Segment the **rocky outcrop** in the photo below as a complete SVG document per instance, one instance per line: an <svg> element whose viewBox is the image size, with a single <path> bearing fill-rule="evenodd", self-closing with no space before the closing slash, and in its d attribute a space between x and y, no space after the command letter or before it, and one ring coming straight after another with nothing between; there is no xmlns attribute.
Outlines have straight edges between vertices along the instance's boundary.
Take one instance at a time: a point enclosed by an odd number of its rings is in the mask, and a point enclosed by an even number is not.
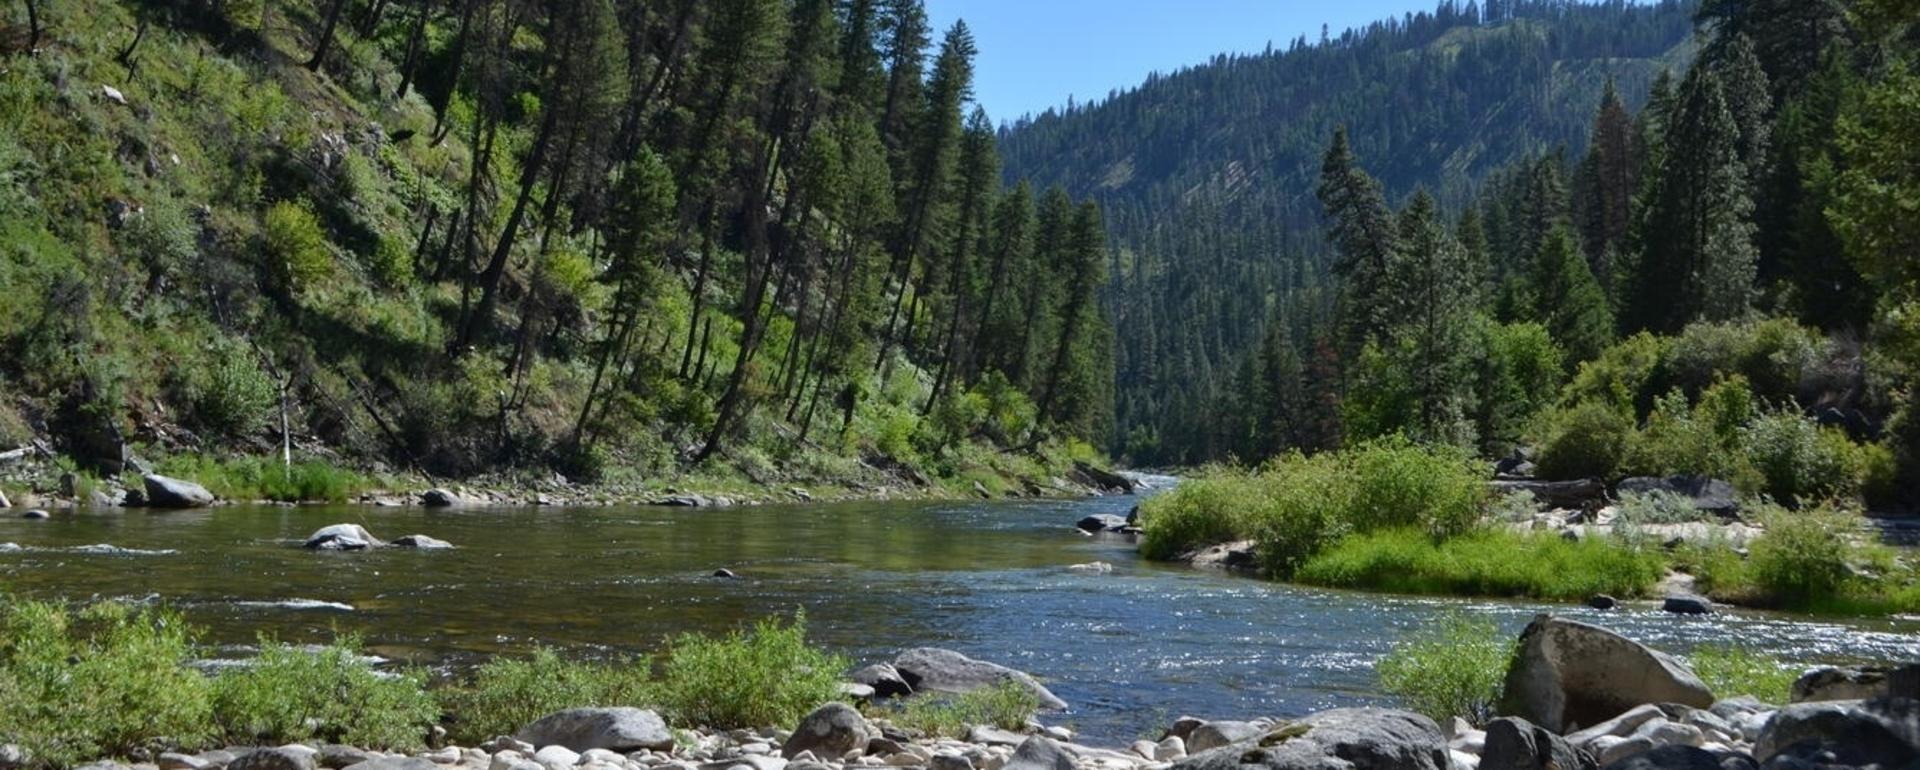
<svg viewBox="0 0 1920 770"><path fill-rule="evenodd" d="M1027 689L1035 695L1042 709L1065 709L1067 705L1030 675L998 664L976 660L957 652L938 648L916 648L904 652L894 660L892 665L915 692L942 692L956 694L971 692L1005 682L1013 682Z"/></svg>
<svg viewBox="0 0 1920 770"><path fill-rule="evenodd" d="M1782 757L1816 764L1902 768L1920 761L1920 700L1905 698L1882 698L1864 701L1833 701L1792 704L1778 711L1764 727L1755 746L1755 758L1767 765Z"/></svg>
<svg viewBox="0 0 1920 770"><path fill-rule="evenodd" d="M303 543L303 547L310 550L326 550L341 551L364 550L380 546L385 544L359 524L343 523L324 527L310 535Z"/></svg>
<svg viewBox="0 0 1920 770"><path fill-rule="evenodd" d="M577 752L593 749L605 749L622 752L643 749L664 750L672 748L674 740L662 719L655 712L634 708L577 708L550 714L521 729L514 738L536 746L559 745Z"/></svg>
<svg viewBox="0 0 1920 770"><path fill-rule="evenodd" d="M212 504L216 498L205 487L193 482L150 473L142 477L145 503L148 507L182 509L204 507Z"/></svg>
<svg viewBox="0 0 1920 770"><path fill-rule="evenodd" d="M857 709L842 703L829 703L811 712L800 721L782 747L782 755L790 759L804 752L812 752L814 756L831 759L841 757L857 749L863 749L874 739L880 737L879 731L871 726Z"/></svg>
<svg viewBox="0 0 1920 770"><path fill-rule="evenodd" d="M1502 711L1559 733L1608 720L1640 705L1652 703L1675 703L1702 708L1713 704L1712 694L1683 662L1595 625L1541 615L1523 631L1515 659L1507 674L1501 699Z"/></svg>
<svg viewBox="0 0 1920 770"><path fill-rule="evenodd" d="M1452 766L1445 736L1431 719L1411 712L1372 708L1355 708L1321 712L1271 730L1247 740L1194 755L1173 764L1174 770L1448 770Z"/></svg>
<svg viewBox="0 0 1920 770"><path fill-rule="evenodd" d="M1576 749L1557 734L1519 718L1507 717L1490 721L1485 728L1484 747L1477 767L1481 770L1593 770L1598 764L1586 752Z"/></svg>
<svg viewBox="0 0 1920 770"><path fill-rule="evenodd" d="M1254 541L1235 541L1211 546L1181 555L1178 559L1195 567L1202 568L1251 571L1257 568L1256 545Z"/></svg>

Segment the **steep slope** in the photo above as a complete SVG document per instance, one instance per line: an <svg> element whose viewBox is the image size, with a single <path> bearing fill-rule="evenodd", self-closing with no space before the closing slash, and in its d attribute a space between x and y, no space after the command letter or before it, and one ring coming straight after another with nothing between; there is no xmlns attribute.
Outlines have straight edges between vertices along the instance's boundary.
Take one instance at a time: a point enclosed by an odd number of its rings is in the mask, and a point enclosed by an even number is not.
<svg viewBox="0 0 1920 770"><path fill-rule="evenodd" d="M1424 186L1449 207L1466 199L1485 176L1519 158L1560 147L1578 154L1608 79L1637 107L1658 72L1683 68L1693 55L1692 3L1630 4L1616 1L1592 5L1543 0L1461 6L1454 3L1311 45L1303 39L1259 55L1219 57L1204 65L1154 79L1104 102L1022 121L1001 132L1006 174L1092 196L1102 205L1116 250L1107 297L1120 343L1116 352L1118 444L1139 462L1188 461L1207 438L1180 434L1203 422L1186 416L1207 408L1260 338L1264 320L1277 313L1323 314L1327 258L1315 195L1320 158L1336 126L1348 126L1355 151L1395 201Z"/></svg>

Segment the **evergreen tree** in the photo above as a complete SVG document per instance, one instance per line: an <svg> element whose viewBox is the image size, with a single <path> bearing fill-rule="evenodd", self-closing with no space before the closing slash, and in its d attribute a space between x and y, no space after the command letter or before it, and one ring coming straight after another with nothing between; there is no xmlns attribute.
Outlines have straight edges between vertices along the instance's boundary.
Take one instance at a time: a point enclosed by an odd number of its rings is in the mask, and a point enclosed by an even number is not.
<svg viewBox="0 0 1920 770"><path fill-rule="evenodd" d="M1530 293L1534 308L1532 315L1546 327L1556 342L1577 361L1593 360L1612 340L1614 321L1606 296L1574 242L1572 234L1561 228L1550 234L1535 267Z"/></svg>

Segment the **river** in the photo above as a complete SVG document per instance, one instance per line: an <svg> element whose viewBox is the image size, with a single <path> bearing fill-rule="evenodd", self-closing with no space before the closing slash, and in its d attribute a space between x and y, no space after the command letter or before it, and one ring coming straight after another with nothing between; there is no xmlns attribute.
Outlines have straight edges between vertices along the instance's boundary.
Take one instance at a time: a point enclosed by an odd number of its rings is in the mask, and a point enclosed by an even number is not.
<svg viewBox="0 0 1920 770"><path fill-rule="evenodd" d="M862 662L885 660L901 648L936 644L1041 676L1073 709L1047 721L1076 727L1091 742L1120 743L1154 732L1181 714L1218 718L1297 715L1329 707L1380 702L1371 665L1401 635L1449 609L1484 614L1514 632L1543 610L1597 622L1661 649L1683 653L1697 643L1733 641L1795 660L1920 659L1920 619L1822 621L1739 611L1691 619L1640 607L1603 613L1572 606L1387 596L1306 589L1140 561L1129 543L1081 536L1072 523L1089 513L1126 513L1132 497L1060 501L872 502L731 508L448 509L237 506L173 513L117 512L58 514L50 520L0 520L0 541L21 547L0 553L0 589L32 597L161 599L183 610L219 655L242 656L261 632L297 642L324 641L337 631L359 633L376 656L447 669L543 643L582 656L655 652L675 633L725 630L762 616L805 608L813 638ZM306 552L297 545L311 531L339 521L361 523L384 539L422 532L457 544L455 551ZM1099 560L1116 566L1108 575L1069 571L1066 566ZM736 571L735 581L710 577L717 567Z"/></svg>

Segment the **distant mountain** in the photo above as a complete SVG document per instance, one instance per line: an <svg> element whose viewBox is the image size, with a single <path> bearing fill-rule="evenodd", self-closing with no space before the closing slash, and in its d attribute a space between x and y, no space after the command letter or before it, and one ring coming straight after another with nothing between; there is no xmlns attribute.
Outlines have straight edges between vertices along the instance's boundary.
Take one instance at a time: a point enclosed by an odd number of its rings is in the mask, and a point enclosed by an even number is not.
<svg viewBox="0 0 1920 770"><path fill-rule="evenodd" d="M1142 461L1172 462L1197 459L1155 447L1196 444L1172 435L1204 422L1188 416L1208 407L1275 312L1315 313L1328 259L1314 193L1322 154L1336 126L1348 127L1356 154L1396 201L1424 186L1447 205L1463 202L1486 176L1516 160L1563 147L1576 158L1609 78L1635 109L1660 71L1684 69L1694 52L1692 2L1583 4L1556 0L1494 0L1484 5L1447 2L1434 11L1381 22L1315 43L1302 39L1258 55L1222 55L1203 65L1160 76L1100 103L1025 119L1001 130L1000 143L1006 177L1062 187L1100 202L1116 249L1107 296L1119 342L1116 416L1120 442Z"/></svg>

